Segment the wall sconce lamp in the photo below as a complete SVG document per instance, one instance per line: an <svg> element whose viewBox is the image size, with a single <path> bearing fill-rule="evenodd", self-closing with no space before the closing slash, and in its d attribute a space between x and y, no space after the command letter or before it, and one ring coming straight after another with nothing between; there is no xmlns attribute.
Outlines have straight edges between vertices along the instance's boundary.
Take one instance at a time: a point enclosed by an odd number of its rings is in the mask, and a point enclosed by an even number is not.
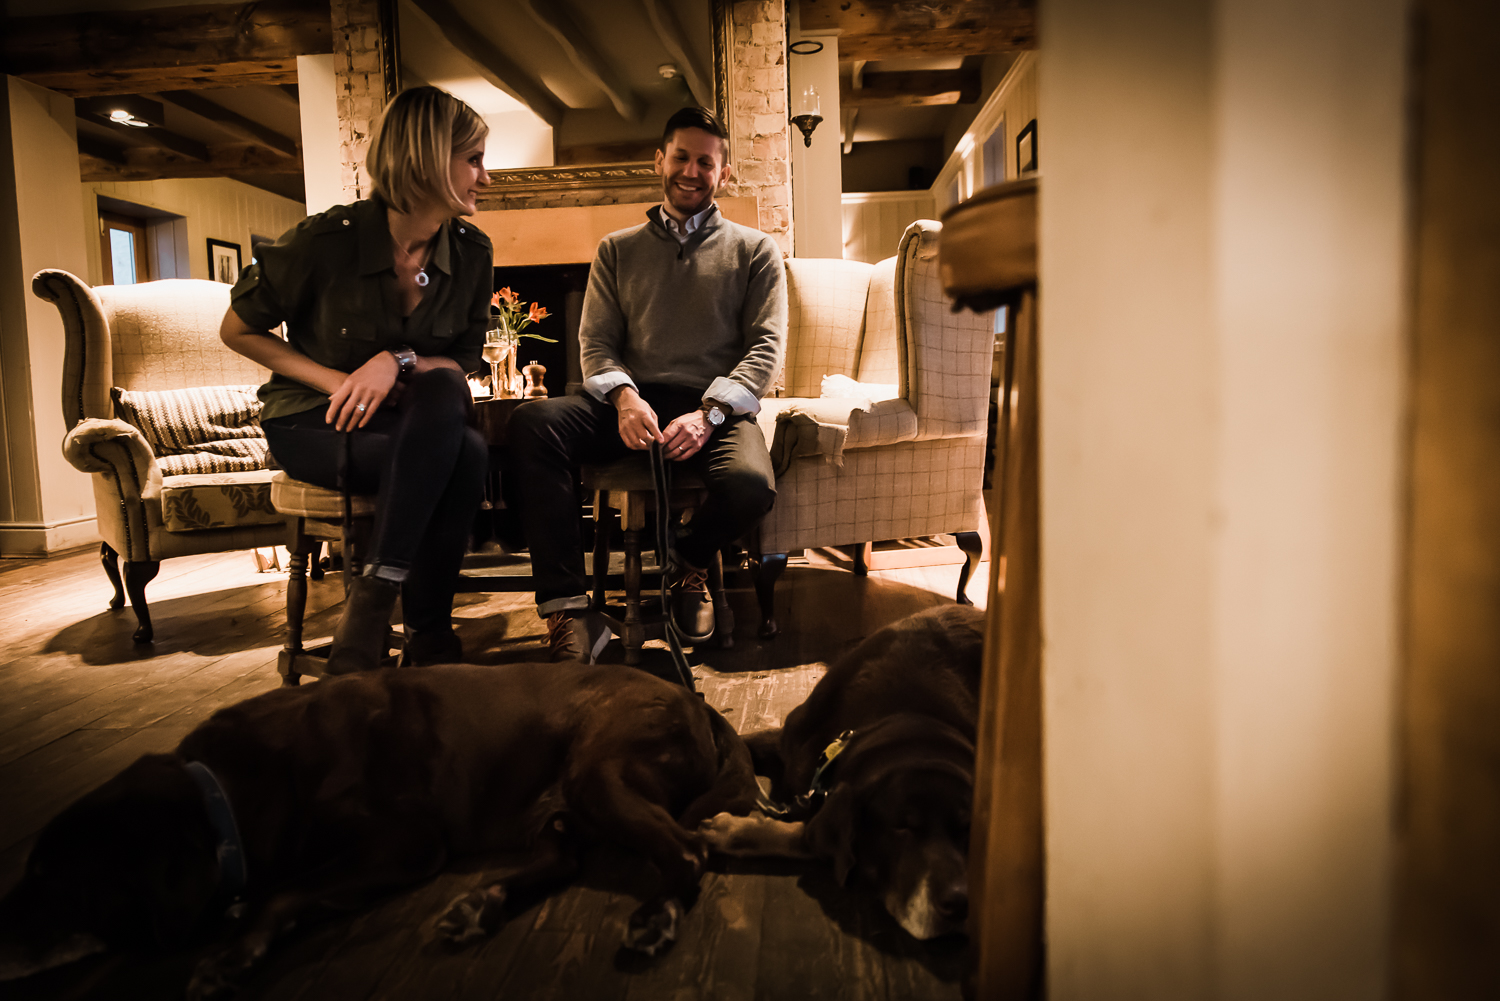
<svg viewBox="0 0 1500 1001"><path fill-rule="evenodd" d="M794 110L798 112L789 119L797 126L804 136L805 146L810 147L813 132L822 119L820 112L820 99L815 87L809 86L799 94Z"/></svg>

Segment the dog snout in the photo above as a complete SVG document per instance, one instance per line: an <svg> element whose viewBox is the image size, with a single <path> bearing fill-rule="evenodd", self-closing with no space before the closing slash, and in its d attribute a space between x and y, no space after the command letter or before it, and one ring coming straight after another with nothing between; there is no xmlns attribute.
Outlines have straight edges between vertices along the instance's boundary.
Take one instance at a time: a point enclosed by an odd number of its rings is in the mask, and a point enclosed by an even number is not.
<svg viewBox="0 0 1500 1001"><path fill-rule="evenodd" d="M943 920L949 923L959 923L967 920L968 906L968 897L966 883L955 882L944 887L935 895L934 906Z"/></svg>

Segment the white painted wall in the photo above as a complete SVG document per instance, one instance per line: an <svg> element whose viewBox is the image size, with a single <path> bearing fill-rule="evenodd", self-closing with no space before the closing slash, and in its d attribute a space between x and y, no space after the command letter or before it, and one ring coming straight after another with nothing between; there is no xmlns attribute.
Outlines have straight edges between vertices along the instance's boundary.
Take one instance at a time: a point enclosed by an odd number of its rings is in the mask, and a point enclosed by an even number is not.
<svg viewBox="0 0 1500 1001"><path fill-rule="evenodd" d="M1041 387L1049 989L1051 998L1377 999L1385 995L1392 853L1393 714L1401 486L1403 215L1402 177L1404 6L1399 0L1052 0L1041 7L1040 117L1046 124L1041 217Z"/></svg>
<svg viewBox="0 0 1500 1001"><path fill-rule="evenodd" d="M333 54L297 56L298 87L307 214L316 214L344 201L339 124L336 100L336 84Z"/></svg>
<svg viewBox="0 0 1500 1001"><path fill-rule="evenodd" d="M87 270L86 233L78 198L80 179L73 100L13 77L4 77L6 134L0 137L0 152L14 181L12 192L0 192L0 348L0 413L3 417L4 479L0 500L0 554L35 556L97 540L92 491L88 476L73 469L60 454L65 431L60 401L64 346L62 321L55 307L31 294L31 277L42 268L62 268L81 275Z"/></svg>
<svg viewBox="0 0 1500 1001"><path fill-rule="evenodd" d="M811 147L805 144L801 131L792 125L787 136L791 150L795 257L841 258L843 254L842 183L837 33L801 32L799 6L793 3L790 43L802 40L822 42L822 51L810 55L788 52L790 116L798 113L798 99L808 85L817 88L822 119L812 136Z"/></svg>

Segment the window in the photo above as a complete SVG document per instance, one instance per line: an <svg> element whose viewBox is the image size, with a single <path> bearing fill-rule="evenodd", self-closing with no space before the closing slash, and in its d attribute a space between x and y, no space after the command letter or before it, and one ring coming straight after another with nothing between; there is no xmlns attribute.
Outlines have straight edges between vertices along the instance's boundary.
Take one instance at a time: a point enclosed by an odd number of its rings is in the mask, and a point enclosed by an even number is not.
<svg viewBox="0 0 1500 1001"><path fill-rule="evenodd" d="M1005 131L1003 120L985 141L982 146L983 154L983 185L987 186L1005 181L1007 176L1006 163Z"/></svg>
<svg viewBox="0 0 1500 1001"><path fill-rule="evenodd" d="M101 240L101 260L104 284L132 284L151 280L147 263L146 228L144 221L112 213L100 212Z"/></svg>

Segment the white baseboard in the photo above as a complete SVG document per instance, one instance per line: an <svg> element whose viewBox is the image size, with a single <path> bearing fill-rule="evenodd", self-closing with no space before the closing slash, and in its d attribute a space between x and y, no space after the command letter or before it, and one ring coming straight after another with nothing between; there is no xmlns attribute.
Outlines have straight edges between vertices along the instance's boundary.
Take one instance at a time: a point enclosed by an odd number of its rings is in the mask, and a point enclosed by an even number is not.
<svg viewBox="0 0 1500 1001"><path fill-rule="evenodd" d="M0 557L19 558L39 558L63 551L91 544L97 545L101 541L95 516L84 516L79 518L49 523L25 522L0 522Z"/></svg>

